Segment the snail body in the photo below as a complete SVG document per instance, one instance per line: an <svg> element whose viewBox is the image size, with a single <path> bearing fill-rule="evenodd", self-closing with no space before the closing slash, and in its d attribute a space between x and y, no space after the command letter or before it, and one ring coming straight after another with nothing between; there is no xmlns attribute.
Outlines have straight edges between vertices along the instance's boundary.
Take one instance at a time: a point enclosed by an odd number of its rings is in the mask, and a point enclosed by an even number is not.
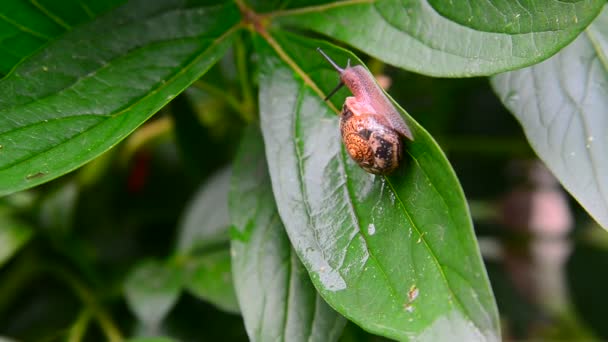
<svg viewBox="0 0 608 342"><path fill-rule="evenodd" d="M319 47L318 50L340 75L340 84L324 99L328 99L343 86L346 85L354 96L347 97L343 106L340 116L340 129L343 142L350 157L361 167L366 171L375 174L388 174L397 169L402 158L403 150L403 137L413 141L413 137L409 128L401 116L382 90L376 83L374 77L361 65L350 67L350 59L345 69L341 68L322 51Z"/></svg>

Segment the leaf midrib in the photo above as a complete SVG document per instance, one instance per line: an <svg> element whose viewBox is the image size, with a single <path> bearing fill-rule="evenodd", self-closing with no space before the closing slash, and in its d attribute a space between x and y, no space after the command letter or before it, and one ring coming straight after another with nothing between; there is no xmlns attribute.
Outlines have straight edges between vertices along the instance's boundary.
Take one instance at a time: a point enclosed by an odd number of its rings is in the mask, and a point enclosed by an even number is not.
<svg viewBox="0 0 608 342"><path fill-rule="evenodd" d="M583 93L584 95L580 102L579 100L573 98L572 94L565 89L564 82L563 68L558 68L559 72L558 77L558 85L568 101L576 109L571 118L571 119L576 116L580 122L584 133L584 139L591 136L591 129L588 124L586 115L584 115L585 111L581 104L588 95L589 89L589 82L591 78L590 71L591 73L591 66L589 63L586 73L586 84ZM604 209L608 210L608 195L600 182L601 176L598 172L596 159L594 151L590 148L585 148L585 154L592 166L591 169L595 182L598 186L597 192L601 198ZM587 35L591 44L596 52L598 54L601 49L596 47L590 33L586 30ZM560 64L561 59L557 59L557 63ZM601 65L603 61L599 57Z"/></svg>
<svg viewBox="0 0 608 342"><path fill-rule="evenodd" d="M380 0L347 0L345 1L340 1L332 3L297 8L291 9L274 11L264 14L264 17L271 18L276 18L303 15L313 13L321 13L335 8L360 5L363 4L375 4ZM483 31L463 24L450 18L446 17L435 9L433 6L428 3L428 0L417 0L420 1L424 1L425 4L430 6L436 15L459 26L478 32L487 34L506 35L512 36L542 33L553 33L566 32L570 29L574 29L571 27L566 27L562 29L557 29L537 31L532 31L517 33L510 33L494 31ZM411 36L407 31L398 30ZM574 27L575 30L578 27Z"/></svg>
<svg viewBox="0 0 608 342"><path fill-rule="evenodd" d="M430 247L424 236L413 222L400 197L389 179L385 177L386 180L394 194L398 198L401 205L406 216L412 225L413 228L417 231L421 238L427 251L432 257L437 269L438 269L447 289L451 293L457 304L461 309L462 312L466 314L469 319L477 325L477 322L473 320L471 315L463 304L458 296L456 296L446 276L441 267L437 257L433 250ZM314 90L321 90L302 70L273 39L274 44L269 43L273 48L279 57L287 64L303 79L305 84L309 85ZM388 286L394 293L396 289L395 289L384 271L381 263L373 256L367 244L367 240L363 237L365 241L367 250L369 255L375 261L385 278L389 286ZM303 183L302 179L303 175L300 167L298 174L301 186ZM362 235L360 225L355 221L358 230L358 234ZM411 157L418 165L420 168L420 165L414 156ZM354 210L353 204L351 200L349 209ZM324 94L321 91L320 96L324 98ZM310 217L310 213L307 212L307 216ZM348 192L348 186L346 186L346 191ZM300 161L300 157L297 155L298 160ZM304 194L303 189L299 190ZM264 39L268 37L263 35ZM425 171L427 179L429 178ZM441 198L445 201L441 195L439 194ZM278 47L281 52L277 51ZM343 162L342 157L339 158ZM298 152L297 147L295 152ZM285 60L286 57L289 60ZM346 179L346 180L348 184L348 179ZM297 122L297 117L295 119Z"/></svg>
<svg viewBox="0 0 608 342"><path fill-rule="evenodd" d="M425 247L428 253L431 257L449 292L455 300L457 305L460 307L462 311L476 326L478 322L475 321L464 305L459 296L457 296L451 286L451 284L446 275L436 254L429 244L423 233L414 221L406 208L404 203L399 193L395 188L389 177L383 176L386 182L395 196L398 200L403 212L413 228L418 234L421 241ZM446 207L449 208L443 197L434 186L425 170L421 166L416 157L412 153L408 151L408 154L417 165L419 169L423 172L426 178L439 196ZM450 218L455 226L450 210L448 210ZM471 288L475 291L475 287L467 280Z"/></svg>
<svg viewBox="0 0 608 342"><path fill-rule="evenodd" d="M152 89L141 97L119 112L111 114L110 118L115 118L128 111L148 98L152 97L165 87L172 85L174 80L189 69L193 65L202 59L210 51L240 27L241 26L237 23L210 44L202 49L202 52L195 54L197 56L187 63L185 67L179 68L177 70L166 82L159 82L157 87ZM56 149L68 142L94 129L108 120L108 119L101 121L97 124L77 134L70 138L65 140L61 143L53 146L39 153L35 154L23 159L19 163L3 169L0 169L0 171L5 171L14 166L35 158L43 154Z"/></svg>
<svg viewBox="0 0 608 342"><path fill-rule="evenodd" d="M0 13L0 19L3 20L9 24L16 28L21 32L26 33L38 39L42 39L43 41L47 41L51 39L51 37L45 35L26 26L21 25L20 23L16 22L9 18L3 13Z"/></svg>
<svg viewBox="0 0 608 342"><path fill-rule="evenodd" d="M52 21L61 27L65 30L71 30L72 28L71 26L62 19L43 6L36 0L29 0L30 3L39 11L46 16Z"/></svg>
<svg viewBox="0 0 608 342"><path fill-rule="evenodd" d="M116 61L129 56L129 54L158 45L169 43L175 41L182 41L186 39L216 40L220 38L210 37L203 35L197 35L197 36L173 38L151 42L146 45L128 51L107 61L100 67L84 75L76 77L73 81L58 89L51 93L42 96L31 98L31 100L8 106L4 108L0 108L0 113L4 112L9 113L18 109L58 95L70 90L77 86L82 82L93 79L101 72L114 66ZM125 110L120 110L115 113L103 114L99 114L99 116L114 116L119 115ZM236 25L228 30L229 31L235 28ZM161 80L158 84L164 84ZM213 43L208 46L212 46L215 44ZM165 83L169 83L168 79Z"/></svg>
<svg viewBox="0 0 608 342"><path fill-rule="evenodd" d="M112 61L118 60L135 51L139 51L143 48L148 48L160 44L187 39L206 39L213 40L217 38L213 36L207 36L205 32L189 36L183 36L149 41L146 45L135 45L125 53L117 55L110 59L101 61L103 64L96 69L90 71L83 75L77 77L71 82L49 94L34 97L29 101L15 104L11 104L3 108L0 108L0 112L7 111L36 102L70 89L83 80L86 80L93 77L103 70L113 66ZM150 13L146 16L141 18L140 25L163 16L167 16L171 13L178 13L186 11L182 8L175 8L169 11L161 11ZM221 8L226 5L218 5L214 6L203 6L190 8L189 10L202 9L206 11L211 11L215 9ZM8 77L16 75L15 72L20 64L19 62L4 78L0 79L0 82L6 81ZM113 30L128 26L133 25L133 22L125 21L113 26ZM240 23L235 23L227 32L240 25ZM96 28L92 27L90 33L98 33ZM3 19L1 12L0 19ZM51 38L45 39L50 40Z"/></svg>
<svg viewBox="0 0 608 342"><path fill-rule="evenodd" d="M398 199L404 213L414 228L420 236L420 238L423 242L428 254L433 258L433 261L441 276L444 281L446 287L455 299L457 306L460 307L462 312L476 325L479 324L473 318L461 301L459 296L456 296L454 291L443 270L436 255L417 226L412 220L408 212L405 207L401 198L396 191L393 185L387 177L385 177L393 192ZM305 84L309 85L314 91L319 90L321 98L325 96L320 90L320 89L302 70L273 39L274 44L268 43L275 51L280 58L288 65L303 79ZM363 238L365 241L368 252L370 256L378 265L385 277L387 276L381 265L373 256L368 246L364 236ZM428 176L420 166L420 164L416 158L408 152L412 158L418 165L425 175L428 180ZM388 286L392 291L396 291L387 277ZM361 228L357 224L358 234L363 235ZM302 175L300 170L299 175L299 179L302 184ZM445 200L441 194L435 189L444 202L445 205ZM350 201L350 205L351 211L355 209ZM268 42L267 36L262 35L267 40ZM450 211L450 218L453 219ZM280 52L276 50L280 48ZM341 162L345 162L340 158Z"/></svg>

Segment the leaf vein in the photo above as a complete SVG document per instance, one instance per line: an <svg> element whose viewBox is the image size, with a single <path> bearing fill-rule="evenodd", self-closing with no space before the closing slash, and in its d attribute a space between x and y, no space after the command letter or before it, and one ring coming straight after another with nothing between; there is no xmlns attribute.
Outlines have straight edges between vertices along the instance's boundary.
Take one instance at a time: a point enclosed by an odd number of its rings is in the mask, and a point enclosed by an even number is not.
<svg viewBox="0 0 608 342"><path fill-rule="evenodd" d="M35 37L36 38L41 39L45 41L47 41L51 39L51 37L45 35L30 28L8 18L4 13L0 13L0 18L9 24L15 27L20 31L31 35Z"/></svg>
<svg viewBox="0 0 608 342"><path fill-rule="evenodd" d="M466 308L463 303L453 290L441 265L436 254L430 246L424 235L410 215L404 204L403 200L388 177L384 176L384 178L395 196L398 200L401 207L406 217L414 229L418 234L421 241L424 245L436 266L439 273L445 283L446 287L466 315L473 321L471 315ZM415 157L415 156L408 152L412 159L417 165L420 170L424 173L426 178L430 180L428 176ZM434 186L432 182L430 182L434 190L440 197L445 205L446 205L445 199L443 197ZM450 218L452 218L450 212Z"/></svg>
<svg viewBox="0 0 608 342"><path fill-rule="evenodd" d="M43 6L36 0L29 0L29 1L33 6L50 19L58 25L68 31L72 29L71 25L68 24L58 16L54 14L49 10Z"/></svg>
<svg viewBox="0 0 608 342"><path fill-rule="evenodd" d="M177 72L164 83L159 83L158 87L153 89L124 109L111 115L111 117L116 117L128 111L146 99L153 96L161 90L171 84L177 77L186 72L184 71L201 59L216 45L225 39L236 30L240 26L235 25L215 40L212 44L208 46L189 62L183 68L179 68ZM98 126L102 123L108 121L105 120L62 142L62 144L74 139L80 136L86 132ZM42 153L38 153L30 156L27 158L20 161L19 163L32 159L40 155ZM59 145L54 145L44 151L43 153L53 150L62 145L58 144ZM5 170L8 168L2 168L1 170ZM14 164L10 166L16 165Z"/></svg>

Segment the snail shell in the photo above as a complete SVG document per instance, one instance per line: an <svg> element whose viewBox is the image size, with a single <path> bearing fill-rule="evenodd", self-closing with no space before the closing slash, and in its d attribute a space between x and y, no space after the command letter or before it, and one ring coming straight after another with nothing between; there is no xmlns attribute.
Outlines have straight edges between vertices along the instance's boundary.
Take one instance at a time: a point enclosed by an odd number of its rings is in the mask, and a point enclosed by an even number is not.
<svg viewBox="0 0 608 342"><path fill-rule="evenodd" d="M319 47L318 50L340 74L340 84L325 98L328 99L344 85L348 87L354 96L346 98L340 117L340 130L347 152L356 163L366 171L375 174L388 174L397 169L402 159L403 151L403 137L413 140L410 129L396 109L375 81L374 77L363 67L359 65L351 67L349 59L346 68L341 68L322 51Z"/></svg>
<svg viewBox="0 0 608 342"><path fill-rule="evenodd" d="M340 129L347 152L354 161L367 172L375 174L388 174L395 170L399 165L402 157L402 144L401 139L397 132L389 127L385 123L381 123L377 115L355 112L345 104L342 111L340 119Z"/></svg>

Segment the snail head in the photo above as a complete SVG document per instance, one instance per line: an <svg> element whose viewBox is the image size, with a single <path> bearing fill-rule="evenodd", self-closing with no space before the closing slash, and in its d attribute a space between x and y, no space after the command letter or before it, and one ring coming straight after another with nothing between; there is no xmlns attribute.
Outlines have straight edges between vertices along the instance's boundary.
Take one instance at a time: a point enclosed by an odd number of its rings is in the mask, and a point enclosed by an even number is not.
<svg viewBox="0 0 608 342"><path fill-rule="evenodd" d="M345 85L345 83L343 79L347 70L350 69L350 59L348 59L346 68L342 68L335 63L328 55L324 53L320 47L318 47L317 50L332 66L340 75L340 81L338 85L325 97L324 101L326 101Z"/></svg>

